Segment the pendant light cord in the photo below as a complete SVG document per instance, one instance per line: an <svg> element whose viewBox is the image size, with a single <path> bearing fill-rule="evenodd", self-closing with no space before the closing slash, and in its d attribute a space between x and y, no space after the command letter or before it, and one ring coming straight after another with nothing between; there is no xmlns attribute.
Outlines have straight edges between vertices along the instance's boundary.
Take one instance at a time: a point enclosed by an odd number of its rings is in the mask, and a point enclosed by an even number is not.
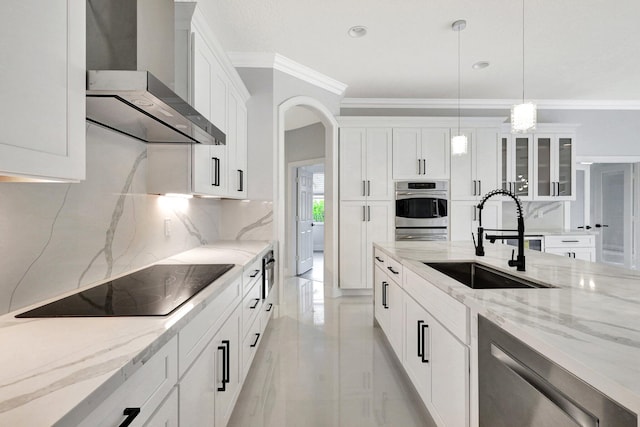
<svg viewBox="0 0 640 427"><path fill-rule="evenodd" d="M461 89L461 64L460 66L461 61L460 56L461 58L461 49L460 34L461 30L458 30L458 135L460 135L460 99L461 93L460 95Z"/></svg>
<svg viewBox="0 0 640 427"><path fill-rule="evenodd" d="M522 103L525 104L525 0L522 0Z"/></svg>

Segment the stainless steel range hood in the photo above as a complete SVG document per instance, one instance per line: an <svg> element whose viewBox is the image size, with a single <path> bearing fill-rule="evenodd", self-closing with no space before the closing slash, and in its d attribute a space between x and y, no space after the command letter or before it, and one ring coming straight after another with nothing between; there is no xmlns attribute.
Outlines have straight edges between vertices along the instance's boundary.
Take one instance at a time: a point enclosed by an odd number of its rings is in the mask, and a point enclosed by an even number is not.
<svg viewBox="0 0 640 427"><path fill-rule="evenodd" d="M149 143L180 143L225 144L226 135L172 90L174 75L174 0L87 0L87 87L86 114L89 121Z"/></svg>

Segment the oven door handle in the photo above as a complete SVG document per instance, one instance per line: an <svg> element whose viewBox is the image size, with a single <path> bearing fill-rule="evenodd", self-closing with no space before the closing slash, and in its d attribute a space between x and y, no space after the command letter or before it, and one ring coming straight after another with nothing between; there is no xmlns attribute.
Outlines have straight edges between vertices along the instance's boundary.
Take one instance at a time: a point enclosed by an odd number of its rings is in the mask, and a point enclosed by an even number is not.
<svg viewBox="0 0 640 427"><path fill-rule="evenodd" d="M269 266L270 265L275 263L275 259L271 259L265 263L265 267Z"/></svg>

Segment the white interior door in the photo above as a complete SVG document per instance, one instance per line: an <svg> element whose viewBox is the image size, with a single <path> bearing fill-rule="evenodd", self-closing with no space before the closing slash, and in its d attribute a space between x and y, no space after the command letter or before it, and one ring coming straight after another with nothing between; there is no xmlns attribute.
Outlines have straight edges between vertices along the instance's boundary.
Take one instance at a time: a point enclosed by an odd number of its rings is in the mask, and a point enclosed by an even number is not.
<svg viewBox="0 0 640 427"><path fill-rule="evenodd" d="M313 213L313 174L302 168L297 168L297 214L296 218L297 242L297 275L303 274L313 267L313 236L312 231Z"/></svg>
<svg viewBox="0 0 640 427"><path fill-rule="evenodd" d="M593 191L592 196L594 204L593 209L594 228L598 233L596 237L596 245L597 261L609 264L631 268L632 252L633 202L632 185L632 164L599 164L592 166L591 175Z"/></svg>

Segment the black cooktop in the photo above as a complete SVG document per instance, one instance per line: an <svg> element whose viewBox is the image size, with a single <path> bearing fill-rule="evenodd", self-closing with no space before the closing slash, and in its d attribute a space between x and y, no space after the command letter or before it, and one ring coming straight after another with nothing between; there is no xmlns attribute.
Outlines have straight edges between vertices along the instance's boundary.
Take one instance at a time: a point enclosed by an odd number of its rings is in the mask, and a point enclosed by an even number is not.
<svg viewBox="0 0 640 427"><path fill-rule="evenodd" d="M220 264L168 265L158 264L61 299L15 316L21 318L48 317L106 317L129 316L166 316L178 308L188 300L232 268L234 264Z"/></svg>

